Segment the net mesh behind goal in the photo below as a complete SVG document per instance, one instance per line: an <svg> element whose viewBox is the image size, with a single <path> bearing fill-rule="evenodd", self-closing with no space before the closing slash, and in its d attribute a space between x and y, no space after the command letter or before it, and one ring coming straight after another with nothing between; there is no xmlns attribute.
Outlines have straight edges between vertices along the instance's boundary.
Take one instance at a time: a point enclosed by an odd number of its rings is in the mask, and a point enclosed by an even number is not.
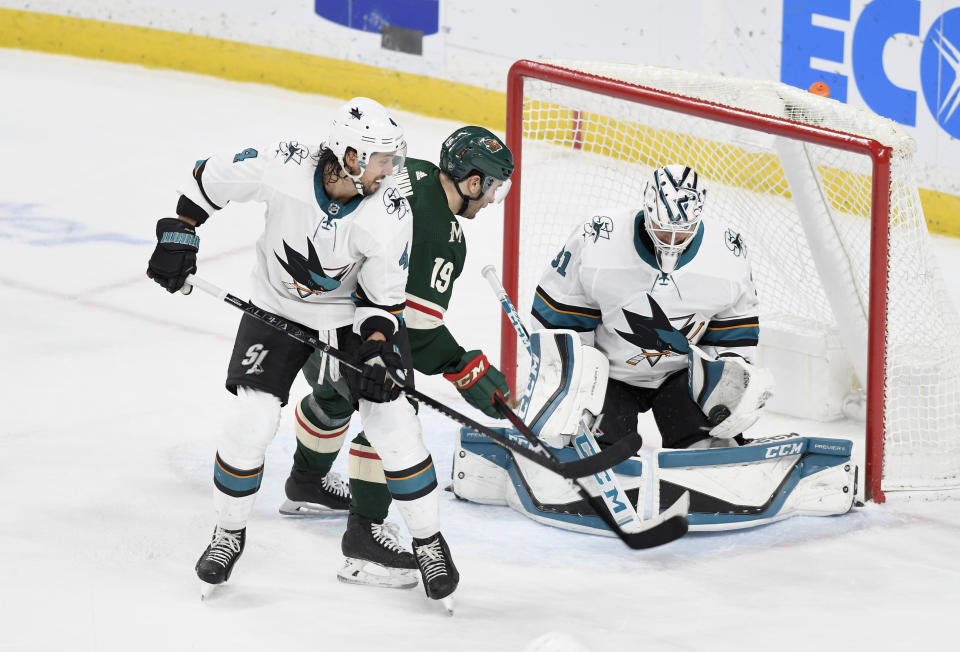
<svg viewBox="0 0 960 652"><path fill-rule="evenodd" d="M886 382L882 394L882 490L956 488L960 483L960 356L952 338L959 324L934 258L911 167L913 141L891 121L781 84L741 80L637 65L566 61L536 68L571 70L700 100L707 109L727 107L746 110L737 123L657 107L598 81L581 90L564 81L533 78L516 64L510 76L522 85L522 101L513 101L508 112L508 135L522 133L518 216L519 234L505 258L515 257L517 268L517 306L528 320L534 287L573 230L609 207L640 206L643 183L654 167L676 162L695 167L706 183L705 219L720 215L744 235L761 303L761 342L765 328L798 335L829 332L837 336L858 379L866 381L868 326L872 322L884 325ZM889 244L886 313L870 308L871 208L875 166L869 155L805 141L801 124L878 141L890 151ZM745 112L777 118L785 125L798 125L797 136L770 134L760 119ZM524 370L528 364L521 351L515 363ZM508 142L517 155L517 142Z"/></svg>

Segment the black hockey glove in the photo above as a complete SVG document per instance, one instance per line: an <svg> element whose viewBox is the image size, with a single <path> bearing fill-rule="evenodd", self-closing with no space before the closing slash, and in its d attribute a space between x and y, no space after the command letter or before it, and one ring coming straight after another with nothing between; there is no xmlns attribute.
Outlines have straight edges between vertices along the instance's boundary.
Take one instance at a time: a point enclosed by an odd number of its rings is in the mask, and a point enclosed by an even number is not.
<svg viewBox="0 0 960 652"><path fill-rule="evenodd" d="M358 350L358 356L363 368L358 390L361 398L380 403L392 401L399 397L402 388L406 383L407 373L403 358L398 347L390 341L377 341L368 339L362 343Z"/></svg>
<svg viewBox="0 0 960 652"><path fill-rule="evenodd" d="M158 242L148 264L147 275L172 294L183 287L187 276L197 270L196 261L196 253L198 252L199 238L196 234L195 227L184 221L176 218L161 218L157 224L156 232Z"/></svg>

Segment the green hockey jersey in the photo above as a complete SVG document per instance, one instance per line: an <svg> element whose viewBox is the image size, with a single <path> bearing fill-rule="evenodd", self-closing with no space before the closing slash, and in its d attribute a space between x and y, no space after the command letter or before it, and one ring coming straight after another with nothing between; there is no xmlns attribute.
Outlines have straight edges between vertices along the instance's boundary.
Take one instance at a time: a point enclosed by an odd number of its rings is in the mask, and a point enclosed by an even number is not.
<svg viewBox="0 0 960 652"><path fill-rule="evenodd" d="M407 157L404 168L394 176L394 182L410 204L413 214L413 242L411 246L404 317L408 330L415 369L428 375L454 371L464 351L443 323L444 314L448 307L455 282L462 272L466 256L466 242L457 216L450 211L439 176L439 167L427 161Z"/></svg>

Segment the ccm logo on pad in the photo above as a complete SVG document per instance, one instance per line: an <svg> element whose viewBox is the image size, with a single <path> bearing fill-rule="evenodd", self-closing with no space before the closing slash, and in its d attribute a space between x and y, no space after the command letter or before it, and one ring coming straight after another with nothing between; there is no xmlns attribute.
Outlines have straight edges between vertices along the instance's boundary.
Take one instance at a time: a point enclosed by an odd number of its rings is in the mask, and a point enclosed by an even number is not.
<svg viewBox="0 0 960 652"><path fill-rule="evenodd" d="M767 448L764 457L768 459L782 456L786 456L798 454L802 452L802 443L789 443L777 446L772 446Z"/></svg>

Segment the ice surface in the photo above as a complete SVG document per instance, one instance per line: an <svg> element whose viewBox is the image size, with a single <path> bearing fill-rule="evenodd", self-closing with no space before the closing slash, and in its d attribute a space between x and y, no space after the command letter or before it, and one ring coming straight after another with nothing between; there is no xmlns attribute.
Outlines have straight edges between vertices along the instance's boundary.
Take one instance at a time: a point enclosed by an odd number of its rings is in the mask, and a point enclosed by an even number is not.
<svg viewBox="0 0 960 652"><path fill-rule="evenodd" d="M266 459L265 479L248 531L247 548L230 582L202 604L193 567L212 530L211 469L222 410L229 404L222 382L239 313L204 295L167 295L144 276L156 219L174 212L177 186L198 159L220 149L240 149L286 137L319 143L336 100L170 72L0 49L0 341L4 342L0 448L0 650L210 650L226 644L233 650L521 650L534 641L575 641L589 650L778 650L953 649L960 592L960 502L894 501L835 518L803 518L730 534L694 534L663 548L636 552L616 541L549 529L508 510L442 498L443 528L463 577L452 619L418 589L401 591L343 585L335 578L344 519L290 520L276 513L295 443L289 406ZM448 316L451 327L468 346L497 354L499 307L478 270L500 260L500 215L492 208L464 228L471 256ZM243 297L262 218L258 205L231 206L201 229L201 274ZM414 156L436 160L440 142L457 124L398 112ZM444 485L449 477L454 424L423 409L425 435ZM858 423L811 424L770 416L757 429L860 438ZM953 291L960 295L960 242L938 237L936 245ZM420 378L422 389L468 411L446 381ZM303 396L307 387L299 378L291 396Z"/></svg>

